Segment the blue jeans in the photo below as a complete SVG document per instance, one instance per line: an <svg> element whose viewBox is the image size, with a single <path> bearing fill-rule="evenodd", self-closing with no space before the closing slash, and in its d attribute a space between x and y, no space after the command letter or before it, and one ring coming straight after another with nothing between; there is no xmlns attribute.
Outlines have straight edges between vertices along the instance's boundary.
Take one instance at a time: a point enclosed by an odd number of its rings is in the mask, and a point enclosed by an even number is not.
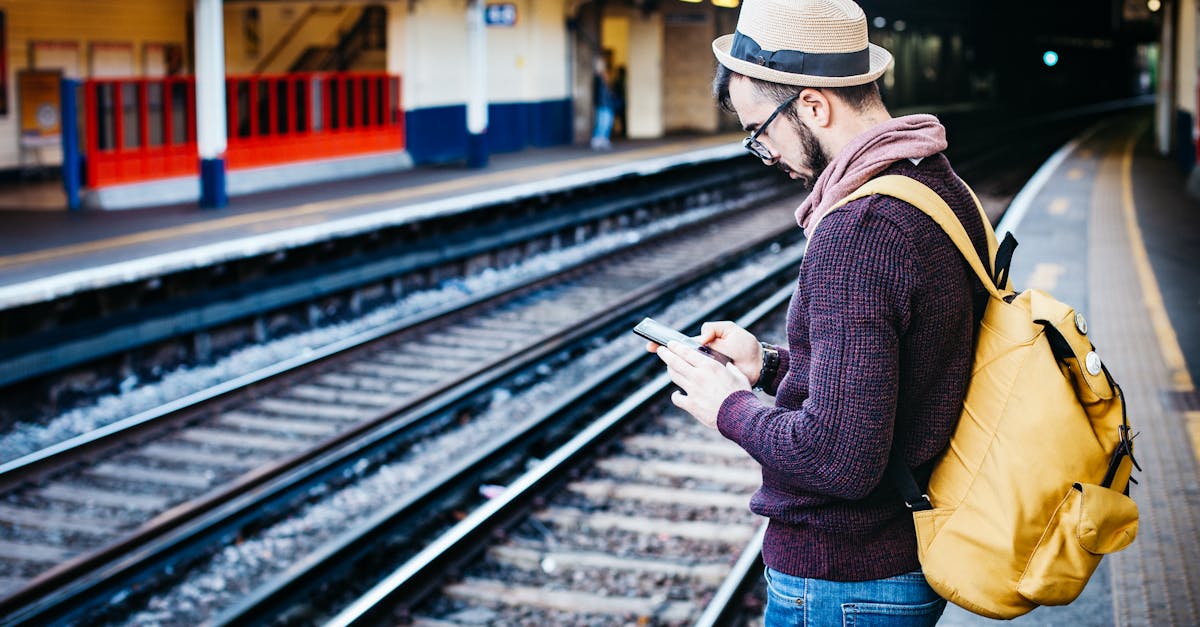
<svg viewBox="0 0 1200 627"><path fill-rule="evenodd" d="M935 625L946 607L946 601L933 592L920 570L885 579L859 582L837 582L791 576L768 568L765 574L768 590L764 627L843 627L888 626L914 627Z"/></svg>
<svg viewBox="0 0 1200 627"><path fill-rule="evenodd" d="M595 141L608 142L610 137L614 118L614 113L611 107L601 105L596 108L595 116L595 124L592 139Z"/></svg>

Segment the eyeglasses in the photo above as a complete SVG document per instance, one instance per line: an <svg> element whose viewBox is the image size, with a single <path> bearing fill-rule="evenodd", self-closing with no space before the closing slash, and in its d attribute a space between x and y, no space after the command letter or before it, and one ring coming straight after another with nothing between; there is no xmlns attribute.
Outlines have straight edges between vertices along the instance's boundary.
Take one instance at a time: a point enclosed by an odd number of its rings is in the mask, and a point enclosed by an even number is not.
<svg viewBox="0 0 1200 627"><path fill-rule="evenodd" d="M756 156L765 161L773 161L775 157L758 139L770 123L775 119L777 115L796 100L800 96L797 93L779 105L773 112L753 133L743 140L743 147Z"/></svg>

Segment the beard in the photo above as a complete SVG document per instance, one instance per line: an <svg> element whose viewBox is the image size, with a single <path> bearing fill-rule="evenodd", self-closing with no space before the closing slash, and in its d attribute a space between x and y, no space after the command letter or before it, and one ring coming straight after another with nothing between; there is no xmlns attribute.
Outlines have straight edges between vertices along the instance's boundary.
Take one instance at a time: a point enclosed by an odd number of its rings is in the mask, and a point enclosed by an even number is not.
<svg viewBox="0 0 1200 627"><path fill-rule="evenodd" d="M813 185L827 167L829 163L829 159L818 140L809 128L798 120L794 120L793 124L797 131L804 154L804 160L800 165L806 170L811 171L811 178L806 175L800 175L798 181L804 190L811 190ZM776 165L787 174L794 171L781 161Z"/></svg>

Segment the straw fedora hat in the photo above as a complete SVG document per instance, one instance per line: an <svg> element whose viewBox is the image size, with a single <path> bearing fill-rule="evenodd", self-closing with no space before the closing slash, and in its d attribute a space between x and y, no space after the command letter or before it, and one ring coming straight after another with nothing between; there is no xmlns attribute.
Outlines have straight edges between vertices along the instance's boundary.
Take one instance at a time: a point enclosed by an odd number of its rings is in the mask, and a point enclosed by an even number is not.
<svg viewBox="0 0 1200 627"><path fill-rule="evenodd" d="M713 51L720 63L731 70L746 76L776 83L809 87L843 87L868 83L880 77L891 63L893 57L887 50L868 42L866 16L860 7L852 0L744 0L735 33L722 36L713 41Z"/></svg>

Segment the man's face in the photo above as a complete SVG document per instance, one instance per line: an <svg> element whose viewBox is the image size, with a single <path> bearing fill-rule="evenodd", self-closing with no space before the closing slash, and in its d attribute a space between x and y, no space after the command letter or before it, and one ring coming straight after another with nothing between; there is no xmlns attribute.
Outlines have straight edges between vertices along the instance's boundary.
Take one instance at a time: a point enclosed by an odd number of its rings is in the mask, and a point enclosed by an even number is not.
<svg viewBox="0 0 1200 627"><path fill-rule="evenodd" d="M775 165L785 172L794 180L799 180L804 187L809 188L828 164L828 158L814 134L805 124L796 122L785 110L774 118L764 132L758 135L757 140L771 153L772 159L763 159L765 165ZM758 92L749 80L736 75L731 81L729 88L730 100L745 130L749 132L756 131L771 115L778 105Z"/></svg>

